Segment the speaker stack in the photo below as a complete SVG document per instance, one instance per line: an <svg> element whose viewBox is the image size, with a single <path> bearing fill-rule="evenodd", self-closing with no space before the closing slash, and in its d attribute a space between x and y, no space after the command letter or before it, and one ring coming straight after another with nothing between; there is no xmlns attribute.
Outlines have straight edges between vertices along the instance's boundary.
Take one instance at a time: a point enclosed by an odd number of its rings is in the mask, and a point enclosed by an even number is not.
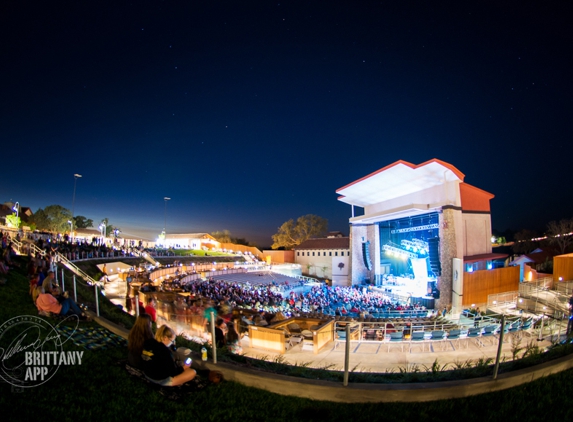
<svg viewBox="0 0 573 422"><path fill-rule="evenodd" d="M435 237L428 240L429 254L429 260L431 269L435 276L441 276L440 252L439 249L439 237Z"/></svg>

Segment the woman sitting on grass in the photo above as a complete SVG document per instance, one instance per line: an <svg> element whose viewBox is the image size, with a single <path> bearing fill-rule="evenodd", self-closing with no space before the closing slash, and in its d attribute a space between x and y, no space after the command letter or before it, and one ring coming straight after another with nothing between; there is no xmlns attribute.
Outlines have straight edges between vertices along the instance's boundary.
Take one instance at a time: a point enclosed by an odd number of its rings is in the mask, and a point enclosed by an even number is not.
<svg viewBox="0 0 573 422"><path fill-rule="evenodd" d="M74 315L78 317L82 320L88 320L88 317L83 313L79 307L73 300L69 298L66 291L62 296L60 293L60 288L56 286L52 289L51 293L40 293L35 303L40 313L41 312L51 313L62 316L70 316Z"/></svg>
<svg viewBox="0 0 573 422"><path fill-rule="evenodd" d="M194 379L196 375L196 371L190 368L190 363L186 363L182 366L178 365L169 347L174 343L176 337L174 331L166 325L162 325L157 331L155 335L155 339L149 339L145 341L142 354L144 372L147 378L153 382L163 386L178 386Z"/></svg>
<svg viewBox="0 0 573 422"><path fill-rule="evenodd" d="M143 369L143 365L142 354L145 341L154 338L152 328L150 315L146 314L140 314L128 335L128 364L133 367L139 369Z"/></svg>

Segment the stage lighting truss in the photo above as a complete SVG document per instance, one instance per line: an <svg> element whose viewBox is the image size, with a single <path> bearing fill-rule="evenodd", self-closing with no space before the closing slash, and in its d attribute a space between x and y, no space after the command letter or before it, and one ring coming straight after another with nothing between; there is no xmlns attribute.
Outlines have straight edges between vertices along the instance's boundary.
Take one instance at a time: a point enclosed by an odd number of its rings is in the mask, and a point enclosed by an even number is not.
<svg viewBox="0 0 573 422"><path fill-rule="evenodd" d="M408 251L411 251L417 254L426 255L428 254L429 247L427 242L421 239L414 239L408 240L405 239L401 240L401 246Z"/></svg>
<svg viewBox="0 0 573 422"><path fill-rule="evenodd" d="M404 259L409 258L414 259L418 258L418 254L417 253L413 253L395 246L393 246L389 244L386 244L382 247L386 254L390 255Z"/></svg>

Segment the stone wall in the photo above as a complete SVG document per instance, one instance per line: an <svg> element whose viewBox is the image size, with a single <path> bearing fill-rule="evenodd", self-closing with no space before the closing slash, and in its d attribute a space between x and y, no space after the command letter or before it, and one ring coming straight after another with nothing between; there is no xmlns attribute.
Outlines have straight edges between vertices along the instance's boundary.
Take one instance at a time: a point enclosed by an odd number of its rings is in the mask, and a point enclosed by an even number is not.
<svg viewBox="0 0 573 422"><path fill-rule="evenodd" d="M453 282L452 259L457 257L457 247L456 236L455 213L461 212L453 209L444 209L439 215L439 225L441 274L438 278L438 289L440 292L440 298L435 301L435 309L440 309L444 307L451 307L452 303L452 286Z"/></svg>

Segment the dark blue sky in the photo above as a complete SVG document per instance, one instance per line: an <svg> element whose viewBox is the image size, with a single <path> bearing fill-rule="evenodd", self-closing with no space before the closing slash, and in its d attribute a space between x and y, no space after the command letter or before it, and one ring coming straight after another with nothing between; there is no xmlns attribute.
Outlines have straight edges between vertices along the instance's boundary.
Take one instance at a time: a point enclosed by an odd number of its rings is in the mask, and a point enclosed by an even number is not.
<svg viewBox="0 0 573 422"><path fill-rule="evenodd" d="M492 216L494 229L544 228L548 221L573 216L573 199L570 195L573 105L571 8L567 2L509 2L487 1L426 2L390 1L372 2L250 1L44 2L6 0L0 7L0 136L3 176L0 186L0 202L12 200L34 209L56 203L71 208L75 172L84 175L77 185L75 212L98 221L105 217L125 232L154 238L164 227L164 196L172 197L167 206L167 232L229 231L266 247L282 222L311 212L329 219L329 228L347 233L350 207L337 201L336 189L399 159L417 164L435 157L453 164L466 175L465 181L494 194Z"/></svg>

